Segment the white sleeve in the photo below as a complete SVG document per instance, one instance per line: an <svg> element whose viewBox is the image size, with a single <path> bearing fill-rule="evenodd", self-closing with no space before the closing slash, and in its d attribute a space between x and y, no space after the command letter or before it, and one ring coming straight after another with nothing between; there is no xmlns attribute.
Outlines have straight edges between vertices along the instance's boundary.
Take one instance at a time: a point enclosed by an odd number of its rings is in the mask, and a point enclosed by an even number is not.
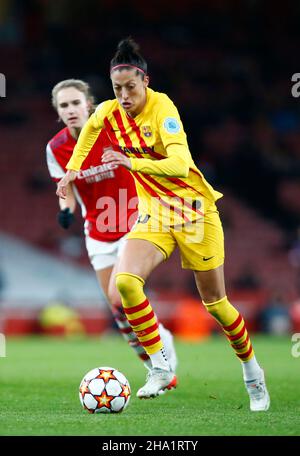
<svg viewBox="0 0 300 456"><path fill-rule="evenodd" d="M46 152L46 156L48 169L51 177L55 179L60 179L64 177L65 173L63 169L57 161L51 148L49 142L47 145Z"/></svg>

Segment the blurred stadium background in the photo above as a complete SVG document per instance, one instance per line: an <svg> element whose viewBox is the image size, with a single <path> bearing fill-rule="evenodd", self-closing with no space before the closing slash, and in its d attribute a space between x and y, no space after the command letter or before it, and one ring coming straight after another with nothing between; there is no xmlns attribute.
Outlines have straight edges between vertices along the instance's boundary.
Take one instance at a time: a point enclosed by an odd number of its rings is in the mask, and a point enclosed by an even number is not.
<svg viewBox="0 0 300 456"><path fill-rule="evenodd" d="M74 77L90 82L98 101L113 97L108 72L109 62L120 38L131 35L140 43L143 54L148 61L152 88L168 94L178 106L188 137L194 160L210 182L225 195L219 204L225 231L227 292L233 303L242 311L251 330L277 334L300 333L300 101L291 95L292 75L300 70L299 56L300 33L300 3L289 0L283 2L250 0L191 0L166 2L154 0L150 2L111 0L60 1L42 0L0 0L0 72L6 76L6 98L0 98L0 194L0 332L9 335L48 332L47 324L54 314L57 318L55 331L61 331L60 322L68 321L67 331L83 331L96 335L114 326L88 260L82 234L82 223L78 209L76 226L65 232L56 224L57 198L46 167L45 152L46 142L61 128L50 102L51 89L59 80ZM154 307L167 326L181 337L198 339L216 329L202 312L191 273L181 270L176 254L153 274L147 288ZM179 312L183 320L179 329L177 319Z"/></svg>

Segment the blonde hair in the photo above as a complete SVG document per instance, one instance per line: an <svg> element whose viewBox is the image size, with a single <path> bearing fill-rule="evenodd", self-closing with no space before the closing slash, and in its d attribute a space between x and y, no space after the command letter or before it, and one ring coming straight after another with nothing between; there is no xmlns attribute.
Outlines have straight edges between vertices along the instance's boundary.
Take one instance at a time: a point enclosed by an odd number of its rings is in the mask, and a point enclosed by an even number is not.
<svg viewBox="0 0 300 456"><path fill-rule="evenodd" d="M74 88L81 92L85 95L87 101L90 101L91 105L90 109L89 110L91 115L95 110L96 106L95 105L95 99L91 92L91 89L88 83L78 79L68 79L66 80L61 81L54 86L52 90L52 103L53 107L57 110L57 95L60 90L67 88Z"/></svg>

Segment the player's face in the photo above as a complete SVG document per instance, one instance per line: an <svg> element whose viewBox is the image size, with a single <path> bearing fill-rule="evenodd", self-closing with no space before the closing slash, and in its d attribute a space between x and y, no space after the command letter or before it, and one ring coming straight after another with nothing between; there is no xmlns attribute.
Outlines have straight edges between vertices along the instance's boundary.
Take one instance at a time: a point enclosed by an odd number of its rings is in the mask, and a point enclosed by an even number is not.
<svg viewBox="0 0 300 456"><path fill-rule="evenodd" d="M65 124L69 129L79 128L81 129L89 118L89 112L90 104L86 97L84 93L73 87L64 88L59 91L56 98L57 104L57 111L60 117Z"/></svg>
<svg viewBox="0 0 300 456"><path fill-rule="evenodd" d="M146 100L146 88L149 82L149 77L145 76L143 80L141 75L137 73L135 69L126 70L126 69L120 70L115 70L111 75L112 84L115 95L119 103L130 116L134 117L140 113L144 107Z"/></svg>

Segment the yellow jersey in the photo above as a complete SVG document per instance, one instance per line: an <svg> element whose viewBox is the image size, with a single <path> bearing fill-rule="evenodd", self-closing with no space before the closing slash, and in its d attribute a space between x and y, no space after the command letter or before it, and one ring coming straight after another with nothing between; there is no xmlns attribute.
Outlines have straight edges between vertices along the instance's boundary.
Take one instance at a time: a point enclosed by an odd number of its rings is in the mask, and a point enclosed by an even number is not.
<svg viewBox="0 0 300 456"><path fill-rule="evenodd" d="M174 104L166 94L157 92L147 87L146 92L147 100L142 112L132 119L120 105L117 99L105 101L99 105L82 130L70 160L67 165L67 169L78 171L97 138L101 129L105 128L115 150L130 158L132 169L130 170L135 180L139 203L139 213L143 216L149 216L166 226L173 226L193 221L203 217L206 207L221 197L221 193L214 190L196 166L190 153L185 132L178 112Z"/></svg>

